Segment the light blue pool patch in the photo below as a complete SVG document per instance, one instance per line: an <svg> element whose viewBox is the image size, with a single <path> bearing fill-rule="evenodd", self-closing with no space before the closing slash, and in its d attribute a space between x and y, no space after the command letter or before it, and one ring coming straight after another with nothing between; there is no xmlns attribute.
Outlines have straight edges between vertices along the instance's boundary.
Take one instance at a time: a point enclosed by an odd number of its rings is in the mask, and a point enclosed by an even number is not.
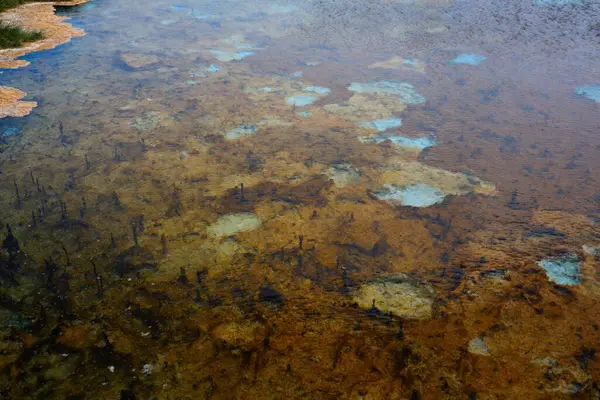
<svg viewBox="0 0 600 400"><path fill-rule="evenodd" d="M482 55L471 53L462 53L464 54L459 54L455 59L450 62L450 64L454 65L461 64L465 64L474 66L479 65L485 61L486 57Z"/></svg>
<svg viewBox="0 0 600 400"><path fill-rule="evenodd" d="M317 86L311 86L305 88L304 91L316 93L322 95L326 95L330 94L331 90L329 88Z"/></svg>
<svg viewBox="0 0 600 400"><path fill-rule="evenodd" d="M378 136L362 137L359 139L363 143L373 143L377 144L382 143L389 140L396 145L403 147L424 149L430 147L435 146L437 143L435 136L431 135L426 136L418 138L414 138L401 136L394 136L376 135Z"/></svg>
<svg viewBox="0 0 600 400"><path fill-rule="evenodd" d="M302 111L298 112L298 115L305 117L310 117L311 115L311 113L307 111Z"/></svg>
<svg viewBox="0 0 600 400"><path fill-rule="evenodd" d="M418 183L399 187L393 184L387 184L382 188L372 193L379 199L386 201L393 205L399 204L404 206L419 207L428 207L442 202L445 197L438 188L424 183Z"/></svg>
<svg viewBox="0 0 600 400"><path fill-rule="evenodd" d="M381 132L394 128L399 127L403 124L402 123L401 119L391 118L393 119L385 119L359 123L359 126L370 129L374 129Z"/></svg>
<svg viewBox="0 0 600 400"><path fill-rule="evenodd" d="M544 269L549 280L560 285L575 285L580 283L582 278L581 275L581 266L579 258L577 255L569 254L569 255L558 257L545 259L537 262L538 265Z"/></svg>
<svg viewBox="0 0 600 400"><path fill-rule="evenodd" d="M15 127L10 127L12 128L7 128L0 136L10 136L16 134L20 131L20 129Z"/></svg>
<svg viewBox="0 0 600 400"><path fill-rule="evenodd" d="M295 95L286 98L286 102L288 105L301 107L313 104L317 99L317 97L309 95Z"/></svg>
<svg viewBox="0 0 600 400"><path fill-rule="evenodd" d="M418 93L412 85L408 83L396 81L374 81L366 83L351 83L347 90L358 93L381 93L395 96L405 103L409 103L416 104L423 103L426 101L424 97Z"/></svg>
<svg viewBox="0 0 600 400"><path fill-rule="evenodd" d="M231 140L254 134L258 131L258 128L254 125L242 124L241 126L234 128L223 136L226 138Z"/></svg>
<svg viewBox="0 0 600 400"><path fill-rule="evenodd" d="M184 11L189 9L189 7L182 5L173 5L170 7L174 10L179 11Z"/></svg>
<svg viewBox="0 0 600 400"><path fill-rule="evenodd" d="M173 24L177 22L177 20L173 19L164 19L166 20L161 20L160 23L162 25L169 25Z"/></svg>
<svg viewBox="0 0 600 400"><path fill-rule="evenodd" d="M415 66L419 66L420 64L420 62L416 60L414 60L410 58L403 58L403 63L406 65Z"/></svg>
<svg viewBox="0 0 600 400"><path fill-rule="evenodd" d="M212 65L212 63L207 69L206 67L205 71L210 72L218 72L221 68L218 66Z"/></svg>
<svg viewBox="0 0 600 400"><path fill-rule="evenodd" d="M195 18L202 20L206 20L214 18L216 18L219 16L208 14L206 14L199 10L195 9L191 9L190 15Z"/></svg>
<svg viewBox="0 0 600 400"><path fill-rule="evenodd" d="M578 95L587 97L587 98L600 103L600 84L595 84L593 85L589 85L577 87L575 91Z"/></svg>
<svg viewBox="0 0 600 400"><path fill-rule="evenodd" d="M256 54L250 51L238 52L228 52L219 50L211 49L210 52L214 54L216 59L223 62L227 62L235 60L235 61L239 61L247 57Z"/></svg>

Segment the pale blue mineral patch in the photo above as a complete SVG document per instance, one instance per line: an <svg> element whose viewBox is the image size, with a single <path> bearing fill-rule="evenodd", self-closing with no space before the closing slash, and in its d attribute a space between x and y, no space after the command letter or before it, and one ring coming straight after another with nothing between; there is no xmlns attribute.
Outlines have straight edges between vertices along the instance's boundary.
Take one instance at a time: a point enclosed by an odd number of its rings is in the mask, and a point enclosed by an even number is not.
<svg viewBox="0 0 600 400"><path fill-rule="evenodd" d="M13 127L9 128L5 129L0 136L10 136L15 134L19 132L20 131L19 128Z"/></svg>
<svg viewBox="0 0 600 400"><path fill-rule="evenodd" d="M221 68L219 66L211 65L205 69L205 71L210 72L218 72Z"/></svg>
<svg viewBox="0 0 600 400"><path fill-rule="evenodd" d="M478 65L482 63L486 60L486 57L482 55L471 53L462 53L464 54L459 54L455 59L450 62L450 64L454 65L461 64L465 64L474 66Z"/></svg>
<svg viewBox="0 0 600 400"><path fill-rule="evenodd" d="M267 12L272 14L285 13L291 13L298 10L298 7L273 3L268 6L267 11Z"/></svg>
<svg viewBox="0 0 600 400"><path fill-rule="evenodd" d="M419 66L420 64L420 62L416 60L414 60L410 58L403 58L403 63L406 65L415 66Z"/></svg>
<svg viewBox="0 0 600 400"><path fill-rule="evenodd" d="M173 5L170 7L174 10L179 11L183 11L188 10L189 7L182 5Z"/></svg>
<svg viewBox="0 0 600 400"><path fill-rule="evenodd" d="M402 136L394 136L376 135L378 136L362 137L359 139L363 143L373 143L377 144L382 143L389 140L396 145L403 147L424 149L430 147L435 146L437 143L436 139L434 135L430 135L418 138L414 138Z"/></svg>
<svg viewBox="0 0 600 400"><path fill-rule="evenodd" d="M227 62L235 60L235 61L239 61L247 57L256 54L250 51L238 52L228 52L219 50L211 49L210 52L214 55L216 59L223 62Z"/></svg>
<svg viewBox="0 0 600 400"><path fill-rule="evenodd" d="M217 18L218 16L210 14L206 14L204 13L200 10L195 9L191 9L190 15L195 18L202 20L206 20L214 18Z"/></svg>
<svg viewBox="0 0 600 400"><path fill-rule="evenodd" d="M241 126L234 128L223 136L227 139L233 140L234 139L238 139L245 136L251 135L256 133L258 129L255 125L249 125L244 123Z"/></svg>
<svg viewBox="0 0 600 400"><path fill-rule="evenodd" d="M166 20L161 20L160 23L162 25L169 25L173 24L177 22L177 20L173 19L164 19Z"/></svg>
<svg viewBox="0 0 600 400"><path fill-rule="evenodd" d="M301 107L313 104L317 99L317 97L309 95L295 95L286 98L286 102L288 105Z"/></svg>
<svg viewBox="0 0 600 400"><path fill-rule="evenodd" d="M569 255L541 260L537 264L544 269L549 280L560 285L575 285L581 282L581 269L579 257L576 255L569 254Z"/></svg>
<svg viewBox="0 0 600 400"><path fill-rule="evenodd" d="M312 86L304 88L304 91L316 93L322 95L329 95L331 91L329 88L317 86Z"/></svg>
<svg viewBox="0 0 600 400"><path fill-rule="evenodd" d="M406 103L418 104L426 101L424 97L418 93L412 85L408 83L396 81L373 81L366 83L352 83L348 88L348 90L358 93L380 93L392 95L397 97L402 101Z"/></svg>
<svg viewBox="0 0 600 400"><path fill-rule="evenodd" d="M421 207L428 207L442 202L445 196L436 187L423 183L417 183L403 186L401 187L391 184L387 184L382 188L374 192L375 197L381 200L387 201L393 205L399 204L404 206Z"/></svg>
<svg viewBox="0 0 600 400"><path fill-rule="evenodd" d="M587 98L600 103L600 84L596 84L592 85L588 85L579 87L576 88L575 92L579 95L587 97Z"/></svg>
<svg viewBox="0 0 600 400"><path fill-rule="evenodd" d="M298 112L298 115L305 117L310 117L311 115L311 113L307 111L302 111Z"/></svg>
<svg viewBox="0 0 600 400"><path fill-rule="evenodd" d="M360 126L365 128L379 130L377 131L382 132L392 128L401 127L402 123L401 119L393 118L389 119L385 119L359 123Z"/></svg>

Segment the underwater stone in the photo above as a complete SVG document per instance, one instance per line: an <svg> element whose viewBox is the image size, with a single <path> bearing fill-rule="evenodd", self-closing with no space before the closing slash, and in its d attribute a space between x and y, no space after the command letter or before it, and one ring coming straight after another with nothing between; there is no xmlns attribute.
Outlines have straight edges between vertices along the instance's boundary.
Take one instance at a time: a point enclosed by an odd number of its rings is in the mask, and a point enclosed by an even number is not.
<svg viewBox="0 0 600 400"><path fill-rule="evenodd" d="M581 267L579 257L576 255L571 254L564 256L545 259L537 262L537 264L544 269L549 280L560 285L575 285L581 282L582 277L581 274Z"/></svg>
<svg viewBox="0 0 600 400"><path fill-rule="evenodd" d="M250 51L238 52L230 52L218 50L211 49L210 52L214 55L216 59L223 62L238 61L242 60L247 57L256 54Z"/></svg>
<svg viewBox="0 0 600 400"><path fill-rule="evenodd" d="M384 119L367 122L363 122L359 123L359 126L370 129L374 129L382 132L392 128L401 127L402 123L401 119L395 118L389 119Z"/></svg>
<svg viewBox="0 0 600 400"><path fill-rule="evenodd" d="M416 104L423 103L427 100L421 95L420 95L412 85L408 83L396 81L374 81L366 83L351 83L347 90L358 93L380 93L387 94L398 97L402 102Z"/></svg>
<svg viewBox="0 0 600 400"><path fill-rule="evenodd" d="M213 224L209 226L207 230L209 235L213 237L233 236L238 233L253 230L259 228L262 224L261 219L256 215L252 213L238 213L224 216L220 218Z"/></svg>
<svg viewBox="0 0 600 400"><path fill-rule="evenodd" d="M590 255L595 256L600 256L600 247L595 247L587 245L583 245L582 248L584 252Z"/></svg>
<svg viewBox="0 0 600 400"><path fill-rule="evenodd" d="M382 143L389 140L396 145L403 147L424 149L430 147L435 146L437 142L434 135L430 135L418 138L412 138L401 136L394 136L376 135L378 136L360 137L359 140L363 143L372 143L377 144Z"/></svg>
<svg viewBox="0 0 600 400"><path fill-rule="evenodd" d="M157 56L145 54L127 53L121 53L120 58L127 66L134 69L138 69L145 68L157 63L159 60Z"/></svg>
<svg viewBox="0 0 600 400"><path fill-rule="evenodd" d="M596 84L598 85L589 85L578 87L575 91L578 95L587 97L587 98L599 103L600 103L600 84Z"/></svg>
<svg viewBox="0 0 600 400"><path fill-rule="evenodd" d="M231 140L254 134L258 131L258 128L254 125L250 125L244 124L240 126L235 128L234 128L223 136L226 138Z"/></svg>
<svg viewBox="0 0 600 400"><path fill-rule="evenodd" d="M486 60L486 57L482 55L471 53L464 53L459 55L449 63L453 65L464 64L476 66L482 63Z"/></svg>
<svg viewBox="0 0 600 400"><path fill-rule="evenodd" d="M487 346L483 339L480 337L476 337L469 342L468 351L473 354L484 356L490 356L489 351Z"/></svg>
<svg viewBox="0 0 600 400"><path fill-rule="evenodd" d="M362 285L358 291L353 295L353 299L361 309L373 310L373 304L377 310L386 313L391 313L396 316L409 319L423 320L430 319L432 315L435 293L433 289L427 285L416 280L404 274L399 274L380 279L378 281Z"/></svg>
<svg viewBox="0 0 600 400"><path fill-rule="evenodd" d="M350 164L345 163L334 165L327 170L327 174L334 182L338 187L343 187L354 181L359 180L362 174L359 169L356 168Z"/></svg>
<svg viewBox="0 0 600 400"><path fill-rule="evenodd" d="M383 188L373 192L374 195L377 199L386 201L393 205L397 205L417 207L428 207L442 202L445 196L436 187L423 183L417 183L399 187L392 184L386 184Z"/></svg>
<svg viewBox="0 0 600 400"><path fill-rule="evenodd" d="M371 64L368 68L372 69L376 68L387 69L393 69L408 68L420 72L425 73L425 66L422 61L416 60L410 58L406 58L395 56L388 60Z"/></svg>
<svg viewBox="0 0 600 400"><path fill-rule="evenodd" d="M288 105L301 107L313 104L317 99L317 97L309 95L295 95L286 98L286 102Z"/></svg>
<svg viewBox="0 0 600 400"><path fill-rule="evenodd" d="M140 117L135 119L130 125L141 131L146 130L160 123L161 122L160 113L153 111L144 112L144 114Z"/></svg>

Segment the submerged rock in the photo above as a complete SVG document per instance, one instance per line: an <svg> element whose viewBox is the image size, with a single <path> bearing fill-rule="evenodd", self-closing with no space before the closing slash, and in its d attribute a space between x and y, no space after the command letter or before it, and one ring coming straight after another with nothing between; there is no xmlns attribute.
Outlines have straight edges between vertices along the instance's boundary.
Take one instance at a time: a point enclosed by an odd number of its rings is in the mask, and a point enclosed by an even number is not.
<svg viewBox="0 0 600 400"><path fill-rule="evenodd" d="M152 111L144 112L142 116L135 119L130 125L141 131L144 131L157 125L162 121L162 119L159 112Z"/></svg>
<svg viewBox="0 0 600 400"><path fill-rule="evenodd" d="M360 170L347 163L340 164L336 164L327 170L327 174L334 182L338 187L343 187L354 181L357 181L361 176Z"/></svg>
<svg viewBox="0 0 600 400"><path fill-rule="evenodd" d="M580 283L582 278L581 273L581 264L578 255L569 254L569 255L558 257L545 259L537 262L538 265L544 269L549 280L560 285L575 285Z"/></svg>
<svg viewBox="0 0 600 400"><path fill-rule="evenodd" d="M366 93L364 94L354 94L346 103L340 104L329 104L324 106L325 111L345 121L351 122L364 127L376 129L380 128L384 128L388 125L396 125L402 121L393 115L404 111L406 107L406 103L393 95L382 93Z"/></svg>
<svg viewBox="0 0 600 400"><path fill-rule="evenodd" d="M392 128L401 127L402 123L401 119L397 118L391 118L389 119L384 119L366 122L359 123L359 125L365 128L372 129L382 132Z"/></svg>
<svg viewBox="0 0 600 400"><path fill-rule="evenodd" d="M421 320L430 319L432 315L435 295L433 288L404 274L396 274L396 275L385 277L373 282L362 285L353 296L353 300L357 303L360 308L371 310L374 308L385 313L391 313L396 316L404 318Z"/></svg>
<svg viewBox="0 0 600 400"><path fill-rule="evenodd" d="M386 201L391 204L396 206L397 205L417 207L427 207L436 204L441 203L445 197L443 193L437 188L428 184L422 183L418 183L399 187L393 184L387 184L382 188L372 193L377 199Z"/></svg>
<svg viewBox="0 0 600 400"><path fill-rule="evenodd" d="M583 245L582 247L583 251L590 255L598 257L599 255L600 257L600 247L596 247L587 245Z"/></svg>
<svg viewBox="0 0 600 400"><path fill-rule="evenodd" d="M470 353L483 356L490 356L489 351L487 346L484 340L480 337L475 337L477 338L472 339L469 343L468 349Z"/></svg>
<svg viewBox="0 0 600 400"><path fill-rule="evenodd" d="M242 125L232 129L224 135L225 138L231 140L238 139L242 137L250 135L255 134L258 130L257 126L255 125L242 124Z"/></svg>
<svg viewBox="0 0 600 400"><path fill-rule="evenodd" d="M363 143L372 143L377 144L382 143L389 140L396 145L402 147L423 149L434 146L438 143L437 142L434 135L430 135L418 138L413 138L402 136L396 136L376 135L378 136L360 137L359 140Z"/></svg>
<svg viewBox="0 0 600 400"><path fill-rule="evenodd" d="M484 62L487 57L478 54L470 53L461 53L454 59L449 63L453 65L464 64L475 66L480 64Z"/></svg>
<svg viewBox="0 0 600 400"><path fill-rule="evenodd" d="M135 69L139 69L148 67L159 62L159 58L153 55L132 53L120 53L120 59L129 67Z"/></svg>
<svg viewBox="0 0 600 400"><path fill-rule="evenodd" d="M208 227L207 231L209 236L216 237L232 236L239 233L256 229L262 225L261 219L256 215L252 213L238 213L224 216L220 218L213 224Z"/></svg>
<svg viewBox="0 0 600 400"><path fill-rule="evenodd" d="M418 60L396 56L388 60L371 64L368 68L372 69L376 68L387 69L396 69L405 68L412 69L416 71L424 73L425 69L425 66L423 62Z"/></svg>
<svg viewBox="0 0 600 400"><path fill-rule="evenodd" d="M589 85L578 87L577 87L575 91L578 95L587 97L587 98L599 103L600 103L600 84L596 84L594 85Z"/></svg>
<svg viewBox="0 0 600 400"><path fill-rule="evenodd" d="M366 83L352 83L348 88L348 90L358 93L379 93L391 95L396 97L405 103L417 104L426 102L424 97L418 93L412 85L408 83L396 81L374 81Z"/></svg>

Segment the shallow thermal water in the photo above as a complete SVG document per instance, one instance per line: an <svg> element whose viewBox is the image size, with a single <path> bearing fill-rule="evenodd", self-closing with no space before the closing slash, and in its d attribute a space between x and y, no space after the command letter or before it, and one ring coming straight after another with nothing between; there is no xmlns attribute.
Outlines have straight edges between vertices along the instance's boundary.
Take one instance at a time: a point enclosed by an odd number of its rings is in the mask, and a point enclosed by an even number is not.
<svg viewBox="0 0 600 400"><path fill-rule="evenodd" d="M88 34L52 50L28 55L29 67L1 71L0 83L23 90L39 104L28 117L0 119L0 221L6 225L0 257L0 397L54 399L293 399L498 399L597 398L600 373L599 342L600 122L600 3L590 0L319 0L287 1L97 0L83 6L58 10Z"/></svg>

